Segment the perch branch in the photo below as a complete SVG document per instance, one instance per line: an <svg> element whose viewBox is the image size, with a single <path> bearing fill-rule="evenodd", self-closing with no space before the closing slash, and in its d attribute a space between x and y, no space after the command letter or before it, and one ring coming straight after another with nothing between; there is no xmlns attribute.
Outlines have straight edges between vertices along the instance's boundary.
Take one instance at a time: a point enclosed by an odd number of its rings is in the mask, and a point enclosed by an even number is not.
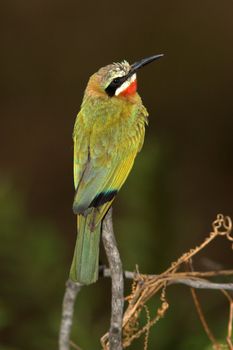
<svg viewBox="0 0 233 350"><path fill-rule="evenodd" d="M108 350L122 350L122 321L123 317L124 295L124 285L123 276L122 265L113 230L112 217L112 209L110 209L107 214L103 222L102 238L109 264L111 277L112 281L112 291L111 314L111 324L110 324Z"/></svg>
<svg viewBox="0 0 233 350"><path fill-rule="evenodd" d="M62 308L62 316L60 329L59 336L59 350L69 350L70 340L70 336L72 324L74 310L74 306L77 295L80 290L82 286L81 284L68 280L66 284L66 290L64 296Z"/></svg>

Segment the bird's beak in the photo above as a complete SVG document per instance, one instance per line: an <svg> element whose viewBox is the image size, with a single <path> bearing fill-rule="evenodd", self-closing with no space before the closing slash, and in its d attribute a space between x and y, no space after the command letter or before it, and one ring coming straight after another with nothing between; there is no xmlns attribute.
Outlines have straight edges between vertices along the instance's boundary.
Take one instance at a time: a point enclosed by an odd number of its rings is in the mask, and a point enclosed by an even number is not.
<svg viewBox="0 0 233 350"><path fill-rule="evenodd" d="M141 59L140 61L136 62L135 63L131 65L131 68L128 74L128 77L134 74L137 70L146 65L164 56L163 54L157 54L159 55L154 55L147 58Z"/></svg>

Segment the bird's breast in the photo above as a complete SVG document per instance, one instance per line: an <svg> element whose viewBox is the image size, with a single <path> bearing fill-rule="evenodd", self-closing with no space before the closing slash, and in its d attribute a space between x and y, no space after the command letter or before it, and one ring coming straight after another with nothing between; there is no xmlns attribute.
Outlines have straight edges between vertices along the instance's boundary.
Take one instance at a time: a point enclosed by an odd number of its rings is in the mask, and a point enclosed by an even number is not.
<svg viewBox="0 0 233 350"><path fill-rule="evenodd" d="M95 160L97 165L111 166L112 159L119 158L117 157L123 158L132 153L136 154L144 138L145 126L144 119L140 117L136 107L132 108L132 106L118 111L114 114L109 112L109 109L106 114L99 115L95 121L91 132L90 143L91 158Z"/></svg>

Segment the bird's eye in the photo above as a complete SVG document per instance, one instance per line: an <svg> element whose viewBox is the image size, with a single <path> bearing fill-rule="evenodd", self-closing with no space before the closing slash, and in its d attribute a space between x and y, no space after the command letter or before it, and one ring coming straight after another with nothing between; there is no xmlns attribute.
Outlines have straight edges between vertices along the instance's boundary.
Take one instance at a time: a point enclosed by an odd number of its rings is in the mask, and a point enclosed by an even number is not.
<svg viewBox="0 0 233 350"><path fill-rule="evenodd" d="M112 81L116 84L118 84L120 82L120 78L118 77L119 78L116 78Z"/></svg>
<svg viewBox="0 0 233 350"><path fill-rule="evenodd" d="M118 77L114 78L111 82L106 88L105 90L107 94L111 97L113 97L115 94L116 89L121 85L123 81L122 82L122 77Z"/></svg>

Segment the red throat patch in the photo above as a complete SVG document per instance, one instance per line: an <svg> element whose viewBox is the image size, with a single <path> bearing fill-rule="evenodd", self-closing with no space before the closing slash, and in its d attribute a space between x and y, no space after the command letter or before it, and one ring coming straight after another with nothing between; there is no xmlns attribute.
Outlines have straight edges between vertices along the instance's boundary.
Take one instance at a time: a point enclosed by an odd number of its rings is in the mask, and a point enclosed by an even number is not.
<svg viewBox="0 0 233 350"><path fill-rule="evenodd" d="M125 97L136 93L137 89L137 80L135 79L127 88L120 93L121 96L125 96Z"/></svg>

